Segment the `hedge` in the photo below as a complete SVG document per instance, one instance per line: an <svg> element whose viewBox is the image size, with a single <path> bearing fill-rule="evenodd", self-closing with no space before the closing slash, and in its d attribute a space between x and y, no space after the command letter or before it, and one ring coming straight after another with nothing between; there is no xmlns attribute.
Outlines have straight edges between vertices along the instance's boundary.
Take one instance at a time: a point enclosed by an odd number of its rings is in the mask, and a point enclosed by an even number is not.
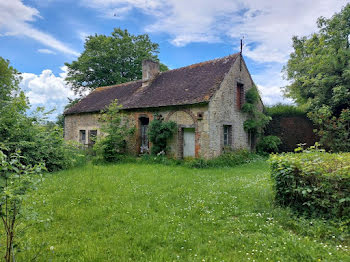
<svg viewBox="0 0 350 262"><path fill-rule="evenodd" d="M311 150L302 151L299 153L286 153L278 155L275 154L271 155L269 161L271 169L271 174L273 179L275 192L275 199L278 204L290 207L300 213L309 216L320 216L328 218L350 219L350 153L327 153L321 150L313 149Z"/></svg>

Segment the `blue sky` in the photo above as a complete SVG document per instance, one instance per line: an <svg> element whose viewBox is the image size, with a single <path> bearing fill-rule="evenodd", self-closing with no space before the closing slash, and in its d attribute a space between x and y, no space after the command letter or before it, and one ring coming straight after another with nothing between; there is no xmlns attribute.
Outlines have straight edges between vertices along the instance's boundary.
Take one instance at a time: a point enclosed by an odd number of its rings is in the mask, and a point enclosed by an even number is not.
<svg viewBox="0 0 350 262"><path fill-rule="evenodd" d="M109 35L115 27L127 28L132 34L148 33L153 41L160 45L160 60L171 68L175 68L228 55L238 51L240 38L244 37L244 47L243 54L255 82L258 86L265 104L274 104L279 102L290 103L290 101L283 98L280 88L286 84L281 75L281 69L286 62L291 51L291 39L293 35L308 35L316 31L316 19L321 16L330 17L349 1L339 0L286 0L282 1L278 0L167 0L73 0L0 0L0 56L10 60L12 65L22 73L21 86L25 91L33 107L44 106L49 109L57 108L56 114L61 113L68 97L74 96L64 81L66 73L63 63L75 60L84 49L84 37L97 33Z"/></svg>

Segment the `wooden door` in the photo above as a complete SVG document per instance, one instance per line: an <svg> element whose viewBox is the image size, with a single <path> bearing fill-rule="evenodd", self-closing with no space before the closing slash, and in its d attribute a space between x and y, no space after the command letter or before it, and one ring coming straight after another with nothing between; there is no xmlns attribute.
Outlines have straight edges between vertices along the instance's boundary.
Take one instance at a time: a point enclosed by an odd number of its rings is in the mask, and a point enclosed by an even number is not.
<svg viewBox="0 0 350 262"><path fill-rule="evenodd" d="M193 128L184 128L183 150L183 156L186 157L195 157L195 129Z"/></svg>

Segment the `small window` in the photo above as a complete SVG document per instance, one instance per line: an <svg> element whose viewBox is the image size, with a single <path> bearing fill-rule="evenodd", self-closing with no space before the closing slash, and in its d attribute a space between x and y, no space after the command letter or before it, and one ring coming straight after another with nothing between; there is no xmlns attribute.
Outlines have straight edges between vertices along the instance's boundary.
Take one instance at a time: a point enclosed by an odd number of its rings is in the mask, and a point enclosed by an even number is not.
<svg viewBox="0 0 350 262"><path fill-rule="evenodd" d="M230 125L224 125L223 128L223 143L225 147L227 146L231 146L232 144L232 126Z"/></svg>
<svg viewBox="0 0 350 262"><path fill-rule="evenodd" d="M79 141L84 144L85 144L86 140L86 131L84 130L80 130L79 133Z"/></svg>
<svg viewBox="0 0 350 262"><path fill-rule="evenodd" d="M241 110L244 103L245 98L244 95L244 85L239 83L237 85L236 95L236 99L237 109L240 110Z"/></svg>
<svg viewBox="0 0 350 262"><path fill-rule="evenodd" d="M89 144L91 145L95 144L97 135L97 130L89 130Z"/></svg>

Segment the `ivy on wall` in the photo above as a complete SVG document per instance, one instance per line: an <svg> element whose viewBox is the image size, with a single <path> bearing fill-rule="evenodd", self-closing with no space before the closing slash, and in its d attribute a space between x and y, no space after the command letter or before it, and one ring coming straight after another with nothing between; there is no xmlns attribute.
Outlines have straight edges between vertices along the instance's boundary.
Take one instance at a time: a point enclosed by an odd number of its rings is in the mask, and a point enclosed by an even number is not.
<svg viewBox="0 0 350 262"><path fill-rule="evenodd" d="M149 138L152 143L151 152L153 154L157 154L162 152L166 153L169 149L167 145L167 141L174 135L177 126L175 122L171 121L165 121L160 118L155 118L150 124L149 126L148 133Z"/></svg>
<svg viewBox="0 0 350 262"><path fill-rule="evenodd" d="M253 85L253 87L249 89L246 93L245 97L245 101L246 101L242 108L242 111L248 115L248 119L244 122L244 130L247 132L252 135L259 136L262 134L265 127L268 124L271 119L271 117L266 115L262 112L259 111L257 107L259 102L259 94L257 89L255 85Z"/></svg>

